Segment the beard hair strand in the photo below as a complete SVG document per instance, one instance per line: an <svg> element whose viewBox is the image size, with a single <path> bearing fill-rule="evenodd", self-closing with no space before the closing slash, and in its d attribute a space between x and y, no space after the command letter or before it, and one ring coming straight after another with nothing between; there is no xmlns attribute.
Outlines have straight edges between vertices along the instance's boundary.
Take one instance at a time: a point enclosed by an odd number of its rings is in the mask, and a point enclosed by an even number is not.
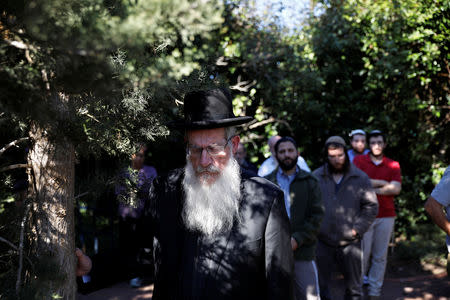
<svg viewBox="0 0 450 300"><path fill-rule="evenodd" d="M213 236L219 233L228 232L232 227L235 221L240 221L239 211L240 197L241 196L240 185L241 179L239 166L234 157L230 157L229 161L224 169L217 179L212 183L208 185L202 180L198 178L189 158L185 167L185 175L183 181L183 186L185 194L185 199L182 216L185 226L192 231L198 231L207 236Z"/></svg>

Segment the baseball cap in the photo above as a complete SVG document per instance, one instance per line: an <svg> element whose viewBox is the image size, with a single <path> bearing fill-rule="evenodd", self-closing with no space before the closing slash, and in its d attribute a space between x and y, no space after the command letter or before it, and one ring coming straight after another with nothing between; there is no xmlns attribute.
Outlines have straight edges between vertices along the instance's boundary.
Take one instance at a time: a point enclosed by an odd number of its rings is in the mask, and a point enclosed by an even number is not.
<svg viewBox="0 0 450 300"><path fill-rule="evenodd" d="M339 144L343 146L344 148L346 145L345 141L342 137L338 136L332 136L330 137L326 140L325 145L327 145L331 143Z"/></svg>

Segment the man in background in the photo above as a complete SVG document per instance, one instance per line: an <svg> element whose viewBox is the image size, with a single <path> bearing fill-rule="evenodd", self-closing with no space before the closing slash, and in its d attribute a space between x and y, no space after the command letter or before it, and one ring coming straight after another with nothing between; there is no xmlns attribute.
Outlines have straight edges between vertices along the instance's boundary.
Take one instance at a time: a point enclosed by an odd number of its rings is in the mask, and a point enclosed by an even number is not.
<svg viewBox="0 0 450 300"><path fill-rule="evenodd" d="M150 261L152 256L152 243L143 243L144 239L142 235L150 233L143 231L141 222L141 218L146 201L148 201L148 191L152 182L157 177L157 172L155 168L144 164L147 150L147 146L141 144L138 151L132 155L130 167L123 171L119 178L119 183L116 187L116 193L118 201L119 227L119 248L120 254L124 259L123 269L125 273L124 275L129 281L130 286L135 287L140 287L145 273L145 269L143 263L145 257Z"/></svg>
<svg viewBox="0 0 450 300"><path fill-rule="evenodd" d="M245 146L241 143L239 143L237 151L235 157L240 166L242 170L249 173L253 176L257 176L257 172L258 170L256 166L250 162L246 159L247 154Z"/></svg>
<svg viewBox="0 0 450 300"><path fill-rule="evenodd" d="M297 166L298 153L296 141L289 137L283 137L275 144L274 148L279 167L266 178L278 185L283 190L285 202L286 210L290 219L292 235L291 239L292 249L294 252L295 267L294 292L296 300L320 300L317 266L316 268L315 255L317 240L317 236L322 218L324 214L322 203L320 188L317 179L308 172L301 169Z"/></svg>
<svg viewBox="0 0 450 300"><path fill-rule="evenodd" d="M447 264L447 276L450 276L450 166L448 166L444 173L444 174L440 181L436 186L425 204L425 208L428 213L431 217L434 223L438 226L447 234L446 241L448 251ZM445 208L446 213L447 214L443 213Z"/></svg>
<svg viewBox="0 0 450 300"><path fill-rule="evenodd" d="M312 173L319 179L325 210L325 214L318 237L319 241L317 247L317 258L321 298L325 300L335 299L330 293L332 271L331 267L336 264L344 275L345 289L345 299L362 299L361 265L362 261L361 242L362 237L374 220L378 211L378 206L376 196L371 186L370 180L366 174L354 166L349 160L345 148L346 144L343 138L338 136L332 136L325 142L325 164Z"/></svg>
<svg viewBox="0 0 450 300"><path fill-rule="evenodd" d="M376 192L379 205L379 211L375 221L364 236L363 243L364 258L363 267L363 274L367 275L369 299L378 299L380 298L387 261L387 256L388 248L394 226L395 217L396 215L394 201L394 197L400 193L401 189L401 170L398 162L388 158L384 155L384 151L387 145L385 134L378 130L374 130L369 133L368 137L370 153L356 157L353 164L363 171L370 177L372 186Z"/></svg>
<svg viewBox="0 0 450 300"><path fill-rule="evenodd" d="M351 163L354 159L357 156L366 154L370 151L366 148L366 132L361 129L356 129L351 131L349 135L352 149L348 150L348 155Z"/></svg>
<svg viewBox="0 0 450 300"><path fill-rule="evenodd" d="M269 138L268 142L270 153L271 151L271 156L264 161L261 165L258 171L258 176L259 176L263 177L268 175L274 171L278 166L278 162L275 155L274 148L275 145L278 140L281 139L281 136L277 135ZM298 159L297 164L300 168L308 172L310 172L311 171L303 157L299 155Z"/></svg>

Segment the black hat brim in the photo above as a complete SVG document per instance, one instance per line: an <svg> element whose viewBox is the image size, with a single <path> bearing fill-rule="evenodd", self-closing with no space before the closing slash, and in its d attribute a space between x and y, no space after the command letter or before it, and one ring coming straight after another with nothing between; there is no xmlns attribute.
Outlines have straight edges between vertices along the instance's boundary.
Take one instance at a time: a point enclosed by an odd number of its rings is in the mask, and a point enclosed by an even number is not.
<svg viewBox="0 0 450 300"><path fill-rule="evenodd" d="M253 120L253 117L245 116L229 118L224 119L216 120L192 121L194 122L179 121L175 121L168 123L169 127L177 129L212 129L225 127L236 126L244 124L249 122Z"/></svg>

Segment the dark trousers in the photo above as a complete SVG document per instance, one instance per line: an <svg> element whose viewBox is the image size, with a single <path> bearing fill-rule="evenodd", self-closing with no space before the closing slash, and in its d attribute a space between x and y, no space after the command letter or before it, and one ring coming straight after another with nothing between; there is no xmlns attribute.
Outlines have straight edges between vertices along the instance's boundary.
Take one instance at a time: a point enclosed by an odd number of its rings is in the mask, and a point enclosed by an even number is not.
<svg viewBox="0 0 450 300"><path fill-rule="evenodd" d="M127 217L126 219L120 219L119 224L119 249L123 264L122 268L126 279L129 279L140 276L139 267L138 257L141 246L139 242L140 242L138 230L138 223L136 219Z"/></svg>
<svg viewBox="0 0 450 300"><path fill-rule="evenodd" d="M330 288L332 279L332 274L334 270L334 266L337 266L338 270L343 273L345 286L345 294L344 299L353 300L357 300L362 299L362 266L361 268L362 259L361 242L357 241L346 246L338 247L327 245L319 240L317 247L317 261L319 280L320 292L322 300L330 300L336 298L332 297Z"/></svg>

